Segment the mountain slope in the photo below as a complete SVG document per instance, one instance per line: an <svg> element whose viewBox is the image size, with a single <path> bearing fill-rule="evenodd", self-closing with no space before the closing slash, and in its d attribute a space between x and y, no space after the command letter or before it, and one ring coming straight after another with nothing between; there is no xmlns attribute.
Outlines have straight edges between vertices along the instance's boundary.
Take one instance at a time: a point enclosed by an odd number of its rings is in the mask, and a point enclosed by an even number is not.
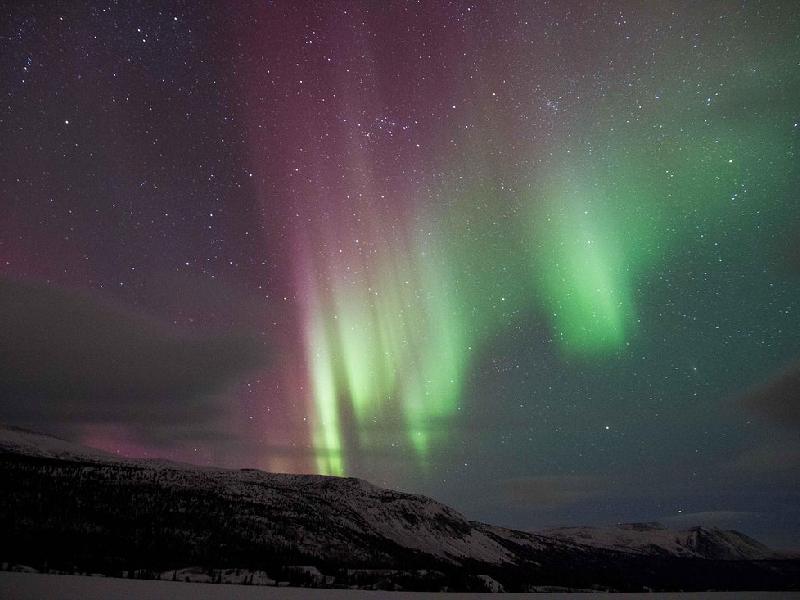
<svg viewBox="0 0 800 600"><path fill-rule="evenodd" d="M273 579L299 572L325 575L317 580L346 585L377 585L386 579L405 589L484 589L486 581L497 581L510 591L525 591L539 585L559 585L574 588L655 589L779 589L798 585L800 570L796 561L724 561L717 558L733 556L729 548L732 534L696 536L694 552L642 552L634 539L627 547L620 539L610 545L564 533L532 534L469 521L453 509L424 496L383 489L358 479L205 468L159 461L125 459L19 429L0 428L0 484L5 491L0 497L0 562L26 564L39 568L119 574L133 570L151 575L196 565L209 569L241 568L268 573Z"/></svg>
<svg viewBox="0 0 800 600"><path fill-rule="evenodd" d="M90 448L51 436L17 427L0 425L0 452L12 453L16 454L43 457L70 459L82 459L112 462L122 460L113 455L96 449Z"/></svg>
<svg viewBox="0 0 800 600"><path fill-rule="evenodd" d="M568 527L546 530L539 533L549 538L600 548L641 555L655 555L722 560L764 560L782 558L781 555L756 540L736 531L713 528L695 527L681 531L671 530L658 523L629 523L606 528L592 527Z"/></svg>
<svg viewBox="0 0 800 600"><path fill-rule="evenodd" d="M60 464L49 463L46 471L50 476L71 481L75 468L81 469L81 486L95 490L113 486L131 493L159 497L175 495L175 501L165 506L165 515L178 517L191 513L192 507L184 505L183 497L188 490L214 498L220 512L231 507L230 518L249 528L259 529L265 540L277 539L273 524L291 524L295 526L281 532L280 543L301 542L309 557L367 555L362 549L370 546L369 540L389 542L401 548L434 556L442 561L457 564L464 558L499 564L513 561L514 557L502 546L471 526L465 518L451 508L425 497L382 489L363 480L309 475L273 474L251 469L239 470L207 468L163 461L125 459L40 434L14 428L5 428L0 431L0 455L20 455L27 458L58 459ZM326 533L320 535L313 526L324 517ZM144 498L139 498L141 508L150 510ZM111 499L118 501L117 494L112 490ZM331 532L335 532L343 539L337 541ZM98 493L97 501L102 503L103 495Z"/></svg>

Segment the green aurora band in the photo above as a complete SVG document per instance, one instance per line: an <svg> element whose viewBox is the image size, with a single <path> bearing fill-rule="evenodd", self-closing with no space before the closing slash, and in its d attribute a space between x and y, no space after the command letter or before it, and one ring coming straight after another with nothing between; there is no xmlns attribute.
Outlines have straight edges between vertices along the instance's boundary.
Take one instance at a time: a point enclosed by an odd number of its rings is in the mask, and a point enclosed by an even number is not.
<svg viewBox="0 0 800 600"><path fill-rule="evenodd" d="M408 431L408 442L423 459L437 431L435 426L456 411L466 364L466 335L470 329L458 304L460 299L440 254L428 242L419 242L412 253L407 246L401 251L389 244L367 260L355 256L328 266L329 271L324 278L330 285L313 284L308 312L307 346L316 417L313 435L318 454L317 467L320 473L340 475L345 472L346 451L378 447L385 442L375 424L394 416L398 408ZM344 419L352 420L356 427L346 429L352 435L344 436ZM357 262L359 277L350 276Z"/></svg>
<svg viewBox="0 0 800 600"><path fill-rule="evenodd" d="M743 112L736 106L697 101L695 89L677 88L670 108L661 100L636 123L615 118L611 110L598 105L595 125L531 173L519 177L517 192L500 192L477 176L469 193L454 185L440 194L453 200L436 212L418 212L404 231L387 233L374 224L363 236L372 249L318 262L302 274L309 289L306 311L306 353L315 410L312 427L319 473L343 475L358 452L388 445L379 425L386 420L403 419L407 444L422 469L432 448L447 434L447 425L459 409L465 382L478 346L508 325L509 315L532 312L550 323L553 340L567 358L612 358L623 352L637 330L637 300L649 275L690 248L721 253L720 242L706 243L712 238L730 246L767 216L776 224L782 216L771 201L787 183L780 175L793 169L792 103ZM490 208L500 195L509 196L520 207L516 221L494 219ZM726 94L743 97L757 96L757 88L769 82L733 76ZM692 111L678 109L691 100L697 108Z"/></svg>

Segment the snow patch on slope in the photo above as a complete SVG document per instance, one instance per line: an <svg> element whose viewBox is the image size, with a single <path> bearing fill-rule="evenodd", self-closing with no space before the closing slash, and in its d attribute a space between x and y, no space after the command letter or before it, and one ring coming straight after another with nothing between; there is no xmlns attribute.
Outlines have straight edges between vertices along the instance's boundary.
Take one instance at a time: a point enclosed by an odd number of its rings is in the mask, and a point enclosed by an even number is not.
<svg viewBox="0 0 800 600"><path fill-rule="evenodd" d="M0 452L8 452L30 456L66 459L86 459L96 461L120 461L119 457L102 451L86 447L51 436L26 430L18 427L0 425Z"/></svg>
<svg viewBox="0 0 800 600"><path fill-rule="evenodd" d="M545 530L538 533L547 537L589 546L642 555L660 555L693 558L702 558L726 560L758 560L776 558L775 552L753 539L739 532L722 530L715 528L696 527L681 531L668 529L659 523L618 524L614 527L568 527Z"/></svg>

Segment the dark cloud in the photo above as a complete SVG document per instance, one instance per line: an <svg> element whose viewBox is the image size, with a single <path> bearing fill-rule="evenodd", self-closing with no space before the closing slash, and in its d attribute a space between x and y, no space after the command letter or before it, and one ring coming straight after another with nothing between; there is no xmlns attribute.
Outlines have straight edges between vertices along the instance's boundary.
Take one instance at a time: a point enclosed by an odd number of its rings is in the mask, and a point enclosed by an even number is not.
<svg viewBox="0 0 800 600"><path fill-rule="evenodd" d="M745 473L750 480L766 476L773 478L780 474L784 474L790 477L795 477L800 471L800 441L792 438L785 438L779 435L779 438L745 449L728 465L728 469L736 473Z"/></svg>
<svg viewBox="0 0 800 600"><path fill-rule="evenodd" d="M741 404L754 415L764 417L783 427L794 430L800 429L800 362L796 362L773 376L770 380L741 397Z"/></svg>
<svg viewBox="0 0 800 600"><path fill-rule="evenodd" d="M168 424L190 426L192 431L202 430L202 424L211 422L218 410L211 398L243 373L264 363L266 354L263 342L250 336L236 334L188 335L157 321L121 308L89 294L33 283L0 279L0 415L5 421L33 423L40 427L69 423L97 422L126 424L144 431L150 426Z"/></svg>

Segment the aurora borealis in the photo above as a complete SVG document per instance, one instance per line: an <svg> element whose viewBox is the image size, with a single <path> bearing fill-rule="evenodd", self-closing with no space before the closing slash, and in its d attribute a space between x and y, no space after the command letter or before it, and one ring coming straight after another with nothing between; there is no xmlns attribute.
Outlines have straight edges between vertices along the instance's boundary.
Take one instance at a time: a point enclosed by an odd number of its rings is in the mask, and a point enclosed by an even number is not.
<svg viewBox="0 0 800 600"><path fill-rule="evenodd" d="M800 359L800 212L797 150L800 133L800 7L777 2L384 2L77 3L19 2L3 7L0 260L6 339L0 419L124 453L231 466L364 477L376 483L429 494L474 517L522 528L644 520L731 527L789 546L800 532L797 390L777 393Z"/></svg>

